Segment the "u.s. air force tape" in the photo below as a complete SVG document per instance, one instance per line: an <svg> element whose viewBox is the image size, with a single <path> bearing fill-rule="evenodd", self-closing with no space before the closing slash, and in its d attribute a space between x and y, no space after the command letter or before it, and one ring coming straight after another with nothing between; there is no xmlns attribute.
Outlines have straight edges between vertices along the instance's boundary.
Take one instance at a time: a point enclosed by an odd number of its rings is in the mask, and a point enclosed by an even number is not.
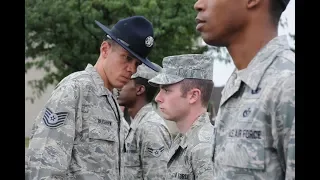
<svg viewBox="0 0 320 180"><path fill-rule="evenodd" d="M43 121L46 126L50 128L56 128L60 127L65 124L65 121L68 115L68 112L60 112L56 113L52 112L49 108L46 108L43 118Z"/></svg>

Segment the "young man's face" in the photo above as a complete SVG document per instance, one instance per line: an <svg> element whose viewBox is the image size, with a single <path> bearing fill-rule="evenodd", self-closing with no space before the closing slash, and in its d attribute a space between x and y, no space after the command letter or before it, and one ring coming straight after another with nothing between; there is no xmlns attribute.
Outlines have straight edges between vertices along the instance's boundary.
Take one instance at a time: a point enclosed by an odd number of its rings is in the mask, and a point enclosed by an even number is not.
<svg viewBox="0 0 320 180"><path fill-rule="evenodd" d="M181 120L182 117L186 116L186 115L189 110L189 102L187 98L186 97L182 97L181 87L181 83L175 83L177 84L167 85L162 85L160 86L160 90L155 99L157 101L160 111L161 109L162 114L165 119L177 122L177 121Z"/></svg>
<svg viewBox="0 0 320 180"><path fill-rule="evenodd" d="M246 8L247 2L246 0L197 0L194 5L194 9L198 12L196 19L197 23L196 29L200 32L203 39L208 45L223 46L227 45L233 38L233 36L237 35L245 23L246 19L248 19L246 12Z"/></svg>
<svg viewBox="0 0 320 180"><path fill-rule="evenodd" d="M104 71L106 75L108 83L114 88L121 88L130 81L131 77L131 75L135 73L137 71L137 67L142 63L136 58L135 58L127 51L119 45L115 43L113 43L111 47L108 42L104 42L105 44L104 45L109 47L102 49L103 50L107 51L101 53L106 53L105 56L105 60L103 61L103 65Z"/></svg>
<svg viewBox="0 0 320 180"><path fill-rule="evenodd" d="M131 80L126 84L125 84L119 92L119 95L117 99L120 106L124 106L130 108L135 103L136 99L136 87L134 81L135 80Z"/></svg>

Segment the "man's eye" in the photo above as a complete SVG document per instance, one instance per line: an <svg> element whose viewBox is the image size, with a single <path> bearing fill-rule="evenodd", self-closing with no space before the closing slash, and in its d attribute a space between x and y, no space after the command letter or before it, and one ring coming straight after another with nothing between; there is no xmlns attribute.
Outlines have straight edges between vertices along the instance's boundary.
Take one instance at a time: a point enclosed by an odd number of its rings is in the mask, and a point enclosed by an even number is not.
<svg viewBox="0 0 320 180"><path fill-rule="evenodd" d="M137 67L143 63L141 61L137 61L136 63L136 67Z"/></svg>
<svg viewBox="0 0 320 180"><path fill-rule="evenodd" d="M127 55L126 58L126 60L130 62L131 61L134 59L132 57Z"/></svg>

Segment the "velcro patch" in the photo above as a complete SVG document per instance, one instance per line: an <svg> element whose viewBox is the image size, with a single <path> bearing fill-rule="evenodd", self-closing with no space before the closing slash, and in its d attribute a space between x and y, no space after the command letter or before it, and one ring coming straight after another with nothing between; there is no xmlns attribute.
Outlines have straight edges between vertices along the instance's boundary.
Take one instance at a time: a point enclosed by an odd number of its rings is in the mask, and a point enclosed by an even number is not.
<svg viewBox="0 0 320 180"><path fill-rule="evenodd" d="M207 142L211 141L212 137L212 126L203 126L200 130L198 134L198 137L201 142Z"/></svg>
<svg viewBox="0 0 320 180"><path fill-rule="evenodd" d="M155 157L159 157L162 153L164 150L164 146L160 147L159 149L147 148L147 149L149 153L150 154Z"/></svg>
<svg viewBox="0 0 320 180"><path fill-rule="evenodd" d="M60 127L64 124L68 114L68 112L62 112L54 113L48 108L47 107L45 113L43 117L43 121L46 126L50 128L56 128Z"/></svg>

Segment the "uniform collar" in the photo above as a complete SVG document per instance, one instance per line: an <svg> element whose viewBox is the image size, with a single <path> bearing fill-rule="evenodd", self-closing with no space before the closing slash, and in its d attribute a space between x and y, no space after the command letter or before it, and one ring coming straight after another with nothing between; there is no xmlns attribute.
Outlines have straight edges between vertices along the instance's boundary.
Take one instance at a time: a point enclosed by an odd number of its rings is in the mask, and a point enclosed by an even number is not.
<svg viewBox="0 0 320 180"><path fill-rule="evenodd" d="M85 67L85 71L89 73L90 74L97 89L96 94L99 96L104 96L102 95L108 96L112 96L112 94L104 85L103 79L102 79L100 75L96 70L91 64L88 64L86 68Z"/></svg>
<svg viewBox="0 0 320 180"><path fill-rule="evenodd" d="M196 131L193 131L195 128L200 127L205 124L209 122L210 124L210 120L209 117L208 112L206 112L204 113L198 117L196 121L195 120L191 127L185 134L180 133L176 136L181 139L180 140L179 144L184 150L193 139L195 135Z"/></svg>
<svg viewBox="0 0 320 180"><path fill-rule="evenodd" d="M145 105L137 112L137 113L133 120L131 122L130 128L134 130L137 128L140 122L145 115L149 112L153 110L152 105L153 104L149 103Z"/></svg>
<svg viewBox="0 0 320 180"><path fill-rule="evenodd" d="M256 55L251 61L247 67L248 68L239 71L235 70L236 75L247 85L253 90L256 90L263 76L270 64L274 61L276 56L281 52L286 49L290 49L287 39L286 35L282 35L274 38L265 45Z"/></svg>

